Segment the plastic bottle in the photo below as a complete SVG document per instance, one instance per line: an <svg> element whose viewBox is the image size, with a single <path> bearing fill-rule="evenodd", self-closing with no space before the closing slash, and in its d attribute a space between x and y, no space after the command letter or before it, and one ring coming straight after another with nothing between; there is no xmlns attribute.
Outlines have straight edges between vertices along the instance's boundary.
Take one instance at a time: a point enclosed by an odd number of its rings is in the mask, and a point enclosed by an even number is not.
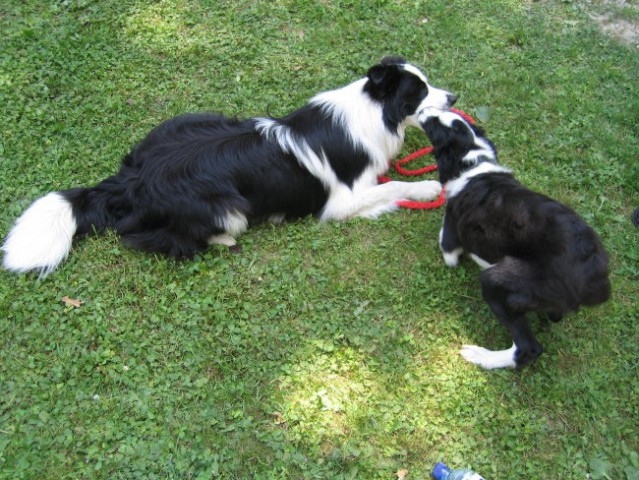
<svg viewBox="0 0 639 480"><path fill-rule="evenodd" d="M484 480L482 476L475 472L469 469L460 469L450 470L445 464L440 462L436 464L433 470L432 475L435 480Z"/></svg>

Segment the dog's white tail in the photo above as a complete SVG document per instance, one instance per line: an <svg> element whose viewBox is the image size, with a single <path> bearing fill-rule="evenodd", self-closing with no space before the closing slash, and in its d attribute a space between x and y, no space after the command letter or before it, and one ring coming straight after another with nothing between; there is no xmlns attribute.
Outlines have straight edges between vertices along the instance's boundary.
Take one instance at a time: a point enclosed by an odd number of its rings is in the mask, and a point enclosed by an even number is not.
<svg viewBox="0 0 639 480"><path fill-rule="evenodd" d="M2 246L4 252L3 267L8 270L18 273L37 271L42 278L55 270L58 265L66 259L70 251L74 234L78 228L71 203L59 192L52 192L34 202L16 221Z"/></svg>

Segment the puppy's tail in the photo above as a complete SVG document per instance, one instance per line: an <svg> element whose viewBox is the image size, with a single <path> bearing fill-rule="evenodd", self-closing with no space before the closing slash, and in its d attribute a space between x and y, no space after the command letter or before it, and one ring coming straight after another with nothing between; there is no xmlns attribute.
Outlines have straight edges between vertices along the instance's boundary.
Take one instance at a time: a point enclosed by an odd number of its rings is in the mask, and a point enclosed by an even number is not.
<svg viewBox="0 0 639 480"><path fill-rule="evenodd" d="M102 230L112 223L107 212L106 196L99 189L95 188L82 188L50 193L38 199L28 207L16 221L5 240L1 248L4 253L3 268L16 273L37 272L42 279L53 271L69 256L74 236L89 233L93 230Z"/></svg>

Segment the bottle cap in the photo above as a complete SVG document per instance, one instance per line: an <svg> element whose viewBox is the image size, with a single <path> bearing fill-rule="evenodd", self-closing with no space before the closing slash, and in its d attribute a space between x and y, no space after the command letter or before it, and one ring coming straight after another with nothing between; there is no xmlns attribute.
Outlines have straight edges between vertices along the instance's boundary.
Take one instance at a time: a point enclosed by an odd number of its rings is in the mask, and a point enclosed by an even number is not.
<svg viewBox="0 0 639 480"><path fill-rule="evenodd" d="M450 469L443 463L440 462L435 465L432 472L432 475L435 480L441 480L444 476L445 474L450 473Z"/></svg>

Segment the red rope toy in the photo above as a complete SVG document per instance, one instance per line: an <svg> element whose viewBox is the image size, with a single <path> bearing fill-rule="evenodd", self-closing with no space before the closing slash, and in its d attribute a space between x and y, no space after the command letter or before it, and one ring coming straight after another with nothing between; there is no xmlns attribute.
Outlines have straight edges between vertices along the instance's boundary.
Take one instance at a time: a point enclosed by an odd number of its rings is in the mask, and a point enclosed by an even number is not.
<svg viewBox="0 0 639 480"><path fill-rule="evenodd" d="M427 146L410 154L403 158L396 160L394 167L397 172L404 176L416 176L431 172L437 169L437 164L428 165L417 169L411 170L404 168L404 165L422 156L430 154L433 150L433 146ZM432 201L426 202L408 200L404 200L397 202L399 206L410 209L433 209L441 207L445 204L445 192L443 188L438 198ZM474 119L464 112L457 109L451 109L451 111L461 116L471 124L475 123ZM392 180L386 176L380 176L378 179L379 183L385 183Z"/></svg>

